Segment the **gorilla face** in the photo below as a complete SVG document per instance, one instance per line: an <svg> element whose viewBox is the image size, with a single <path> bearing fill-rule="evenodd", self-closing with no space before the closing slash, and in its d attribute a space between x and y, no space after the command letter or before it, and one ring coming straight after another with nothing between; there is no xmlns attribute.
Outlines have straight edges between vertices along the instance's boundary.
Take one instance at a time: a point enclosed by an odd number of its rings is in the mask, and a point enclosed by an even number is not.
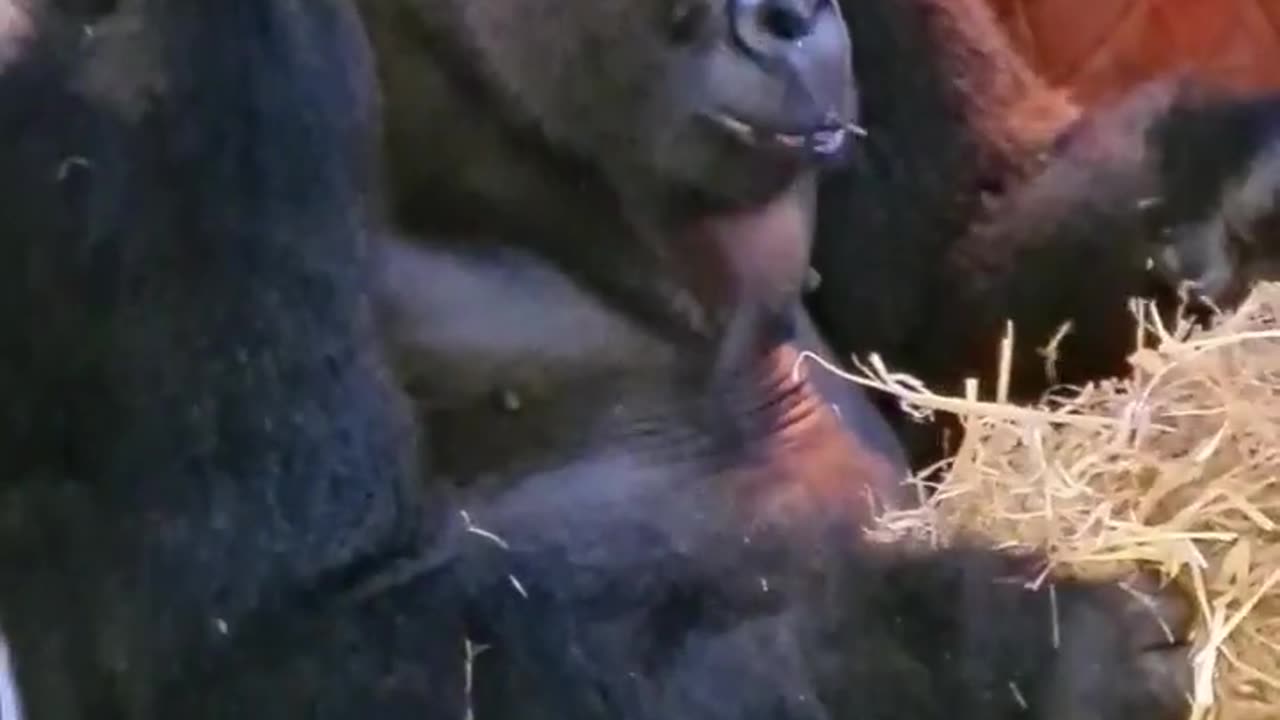
<svg viewBox="0 0 1280 720"><path fill-rule="evenodd" d="M438 0L407 0L423 22L437 26L440 42L456 45L456 57L465 58L504 118L536 133L555 148L596 165L625 197L645 202L677 193L701 197L728 208L757 204L769 198L815 161L837 155L856 119L856 94L852 77L850 44L840 9L834 0L490 0L442 3Z"/></svg>

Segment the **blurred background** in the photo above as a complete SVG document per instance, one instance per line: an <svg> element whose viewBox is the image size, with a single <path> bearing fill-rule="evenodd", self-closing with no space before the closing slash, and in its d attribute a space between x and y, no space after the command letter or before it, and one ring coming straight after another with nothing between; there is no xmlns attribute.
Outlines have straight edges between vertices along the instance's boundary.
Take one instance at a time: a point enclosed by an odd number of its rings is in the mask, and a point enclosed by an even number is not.
<svg viewBox="0 0 1280 720"><path fill-rule="evenodd" d="M1073 90L1075 97L1083 103L1096 102L1157 74L1182 67L1191 67L1215 79L1241 89L1280 88L1280 0L988 0L1001 18L1019 50L1053 82Z"/></svg>

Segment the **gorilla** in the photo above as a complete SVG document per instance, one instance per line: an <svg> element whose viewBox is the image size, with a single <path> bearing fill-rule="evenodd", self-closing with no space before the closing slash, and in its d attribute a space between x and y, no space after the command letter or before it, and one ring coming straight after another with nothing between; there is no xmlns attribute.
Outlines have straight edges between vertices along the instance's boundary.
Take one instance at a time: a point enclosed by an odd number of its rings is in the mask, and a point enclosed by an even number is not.
<svg viewBox="0 0 1280 720"><path fill-rule="evenodd" d="M960 393L965 377L978 377L986 398L995 394L999 342L1010 319L1016 332L1009 397L1018 401L1035 401L1057 385L1075 385L1125 373L1140 330L1127 305L1132 297L1154 300L1167 319L1181 308L1199 319L1239 301L1253 280L1274 278L1280 215L1276 206L1280 166L1280 95L1238 97L1183 76L1158 79L1099 109L1083 110L1051 88L1018 57L983 0L844 0L868 136L853 146L850 162L825 174L820 193L813 263L821 282L805 303L842 360L878 352L893 369L911 372L935 390ZM955 449L941 441L952 422L916 426L887 402L884 408L910 446L913 465L926 467ZM1053 362L1041 351L1052 344Z"/></svg>
<svg viewBox="0 0 1280 720"><path fill-rule="evenodd" d="M859 119L842 10L829 0L618 1L262 0L8 0L0 4L0 196L6 200L0 386L6 398L0 472L0 709L21 718L637 718L1177 718L1186 707L1188 602L1145 577L1104 582L1045 575L1039 557L972 546L943 550L870 544L860 532L872 507L901 501L902 454L863 396L794 371L798 351L824 344L801 308L819 166L850 143Z"/></svg>
<svg viewBox="0 0 1280 720"><path fill-rule="evenodd" d="M871 544L861 532L878 508L904 504L905 455L883 420L860 391L803 373L802 351L828 352L803 303L822 169L860 141L859 61L851 55L845 16L856 26L863 5L822 0L519 0L503 3L426 0L357 0L375 53L384 104L383 151L389 228L376 247L374 301L382 342L418 419L422 492L450 512L419 557L359 584L358 595L371 598L424 585L436 611L458 602L467 660L461 710L480 720L575 718L1177 718L1187 709L1186 599L1150 580L1091 582L1044 572L1041 558L969 545L947 550Z"/></svg>
<svg viewBox="0 0 1280 720"><path fill-rule="evenodd" d="M849 143L859 120L844 20L832 0L514 0L504 3L428 0L9 0L1 4L0 187L6 206L0 385L5 394L0 512L0 709L24 719L263 718L691 719L1179 717L1186 705L1188 601L1145 576L1102 582L1044 573L1040 557L968 546L944 550L871 544L860 531L873 508L901 501L902 453L863 395L795 372L797 353L824 344L801 307L820 166Z"/></svg>

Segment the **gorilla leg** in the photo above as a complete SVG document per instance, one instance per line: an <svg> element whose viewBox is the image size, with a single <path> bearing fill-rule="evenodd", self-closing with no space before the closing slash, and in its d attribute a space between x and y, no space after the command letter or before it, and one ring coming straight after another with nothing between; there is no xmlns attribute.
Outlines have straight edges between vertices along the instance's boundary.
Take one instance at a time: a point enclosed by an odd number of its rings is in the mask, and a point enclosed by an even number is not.
<svg viewBox="0 0 1280 720"><path fill-rule="evenodd" d="M0 317L8 349L0 355L0 444L0 613L28 718L252 717L350 717L351 703L325 708L313 703L343 694L366 699L360 712L449 716L457 692L433 699L378 693L402 647L383 643L394 623L440 622L440 635L405 629L424 657L456 657L445 601L423 595L417 616L404 601L344 604L341 590L415 550L427 527L410 461L411 427L381 369L365 297L376 94L361 24L346 0L137 0L98 16L62 17L55 2L33 3L31 12L5 28L12 55L0 76L0 197L4 197L6 241L0 249Z"/></svg>

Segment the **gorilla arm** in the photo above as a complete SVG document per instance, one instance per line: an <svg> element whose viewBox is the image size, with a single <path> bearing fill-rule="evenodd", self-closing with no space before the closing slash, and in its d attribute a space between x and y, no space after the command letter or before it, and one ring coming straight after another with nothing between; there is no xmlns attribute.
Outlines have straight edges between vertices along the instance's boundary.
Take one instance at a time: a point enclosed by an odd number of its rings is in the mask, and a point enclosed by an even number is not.
<svg viewBox="0 0 1280 720"><path fill-rule="evenodd" d="M692 637L667 678L666 706L654 717L688 717L688 707L698 707L698 717L733 719L761 717L760 708L785 708L785 712L766 717L856 719L868 717L921 720L964 718L1063 720L1070 718L1174 720L1185 716L1191 679L1186 646L1181 642L1193 613L1181 595L1160 592L1152 579L1144 575L1125 585L1098 585L1050 580L1035 588L1024 571L1033 565L1025 560L982 550L958 549L889 558L851 555L841 572L827 577L812 604L737 622L724 631Z"/></svg>
<svg viewBox="0 0 1280 720"><path fill-rule="evenodd" d="M987 217L951 248L932 294L931 310L907 352L914 364L906 368L941 390L955 390L965 376L978 376L987 390L995 385L999 342L1008 319L1014 322L1015 341L1010 392L1015 399L1031 400L1055 383L1075 384L1126 373L1138 330L1128 302L1135 297L1154 299L1168 316L1181 305L1179 286L1186 282L1198 287L1200 297L1220 306L1237 303L1250 282L1267 275L1266 223L1273 222L1277 169L1275 143L1280 111L1275 98L1229 99L1207 94L1204 88L1177 79L1154 82L1130 94L1118 105L1086 117L1064 132L1041 172L1013 190L988 211ZM1047 366L1044 348L1053 342L1055 363Z"/></svg>
<svg viewBox="0 0 1280 720"><path fill-rule="evenodd" d="M485 528L506 541L504 548L477 538L470 582L484 628L479 641L495 645L476 660L476 709L479 720L578 718L701 718L705 720L860 718L931 720L958 717L1122 720L1135 715L1155 720L1180 718L1189 676L1182 639L1190 617L1189 604L1143 577L1130 588L1052 578L1035 587L1039 564L1029 557L972 549L918 552L851 541L847 525L803 511L772 523L731 524L752 529L749 541L707 518L721 516L743 487L726 492L719 482L691 484L628 469L597 465L555 475L478 513ZM626 493L627 503L586 502L594 512L563 517L566 495L585 500L584 494L603 497Z"/></svg>
<svg viewBox="0 0 1280 720"><path fill-rule="evenodd" d="M0 358L0 388L6 403L0 432L0 620L27 718L450 717L446 703L461 699L461 641L435 595L346 603L340 591L413 551L432 526L409 450L414 430L386 376L368 317L366 282L376 87L363 29L348 0L100 3L93 17L63 16L61 3L35 2L33 37L0 73L0 128L11 141L0 148L0 197L4 201L5 242L0 244L0 322L9 351ZM432 683L387 681L431 671Z"/></svg>

